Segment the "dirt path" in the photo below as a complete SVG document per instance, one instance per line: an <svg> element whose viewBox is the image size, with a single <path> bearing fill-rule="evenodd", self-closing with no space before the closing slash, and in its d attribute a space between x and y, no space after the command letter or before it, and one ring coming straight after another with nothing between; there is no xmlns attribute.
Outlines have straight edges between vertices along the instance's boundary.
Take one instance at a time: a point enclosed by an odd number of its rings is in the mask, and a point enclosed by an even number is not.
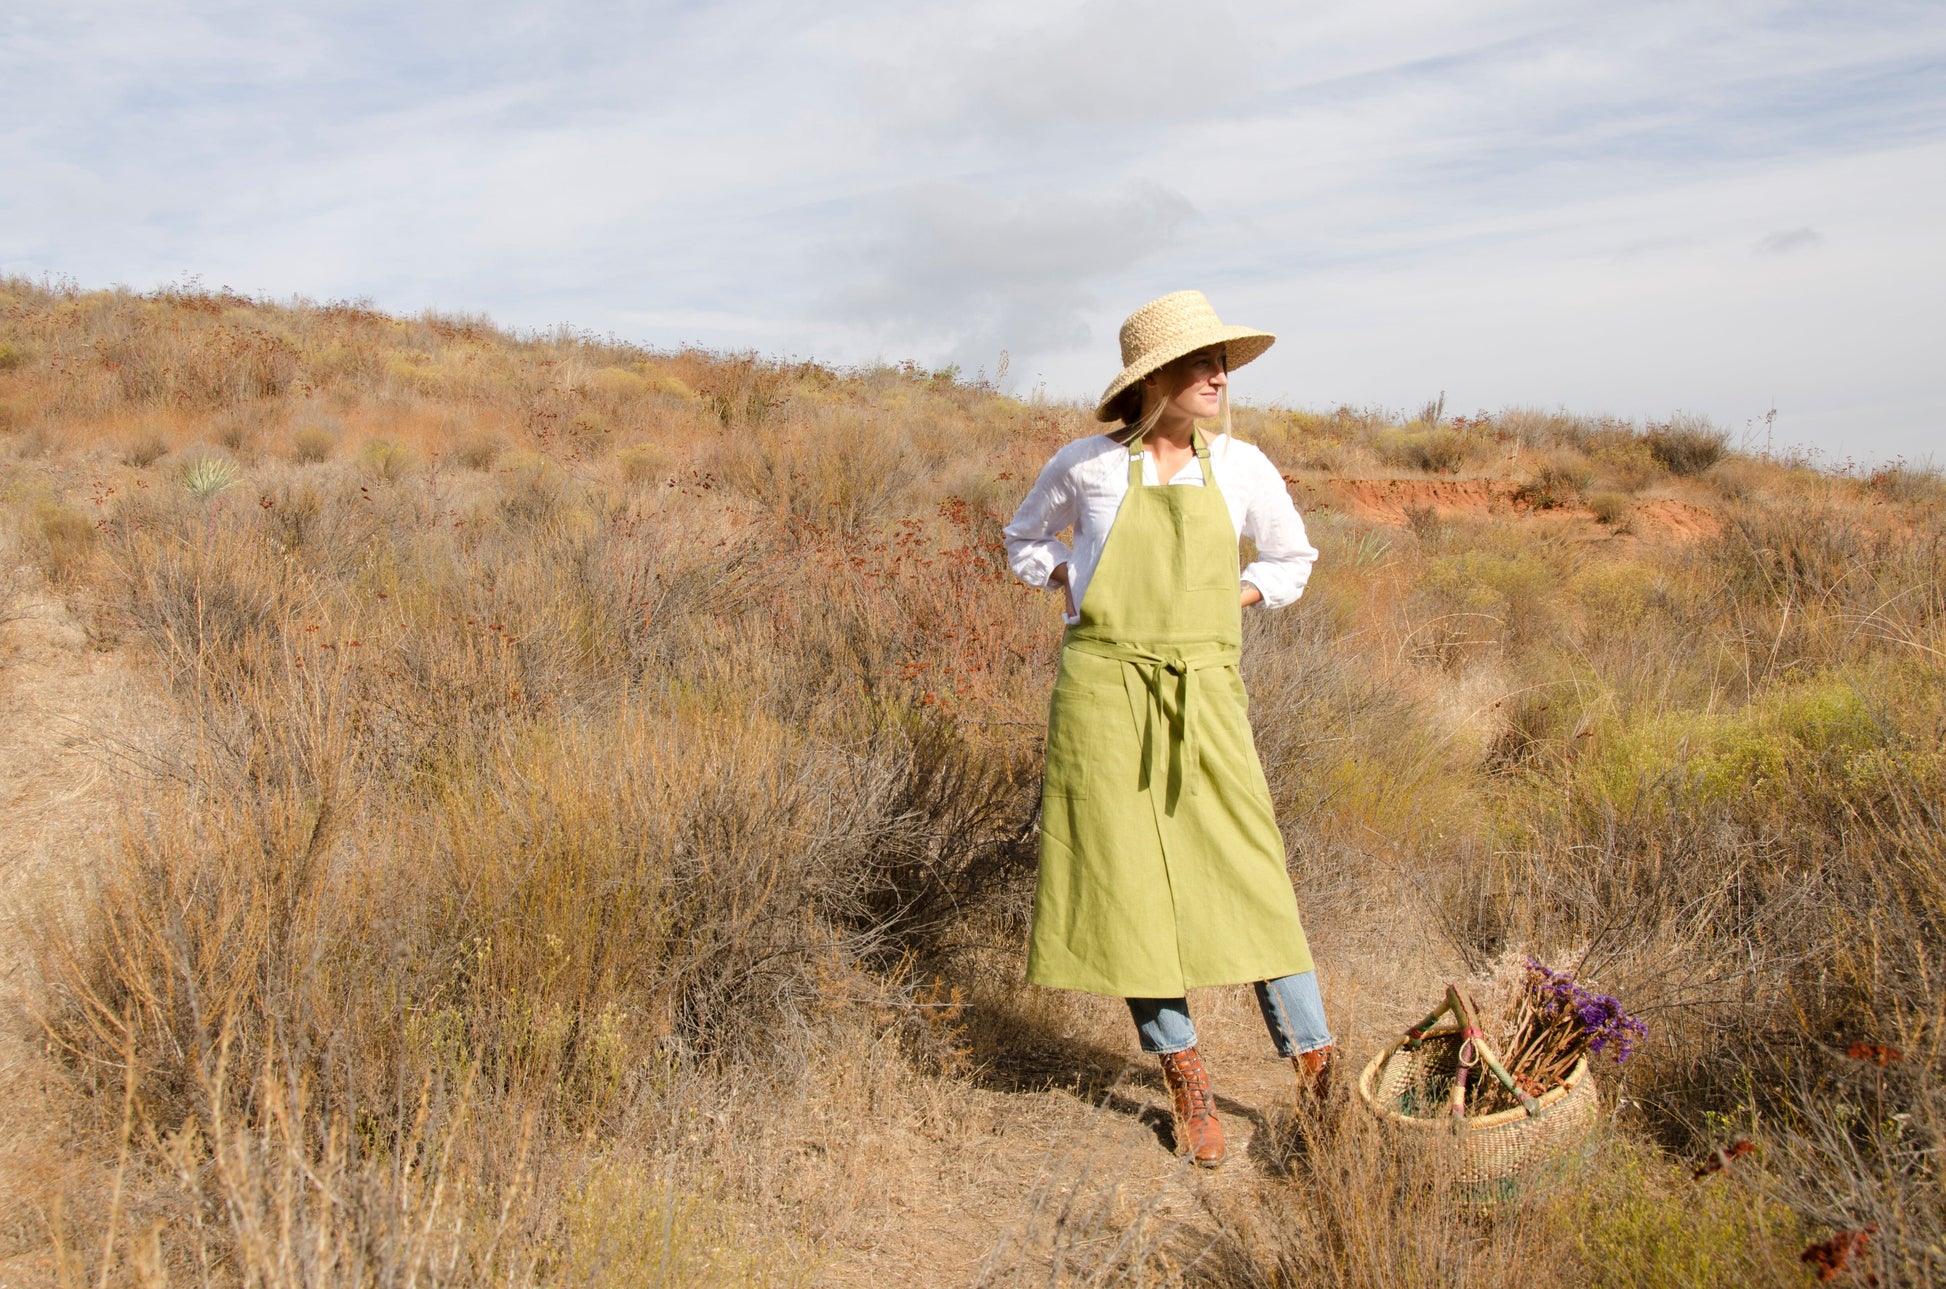
<svg viewBox="0 0 1946 1289"><path fill-rule="evenodd" d="M140 770L161 727L160 705L117 652L96 649L65 604L19 566L18 552L0 536L0 569L16 592L0 605L0 820L0 1286L45 1283L51 1274L35 1202L48 1191L50 1161L68 1154L53 1142L60 1129L50 1108L49 1063L39 1048L32 1016L37 985L33 948L42 922L60 912L111 842L127 776Z"/></svg>
<svg viewBox="0 0 1946 1289"><path fill-rule="evenodd" d="M1252 1187L1281 1168L1278 1135L1297 1105L1293 1069L1274 1054L1248 987L1198 990L1190 998L1230 1148L1224 1167L1206 1172L1184 1165L1168 1151L1168 1102L1154 1060L1138 1053L1131 1024L1120 1000L1069 996L1077 1010L1072 1034L1042 1049L987 1053L988 1069L967 1079L935 1081L936 1106L882 1125L859 1124L878 1139L852 1157L864 1165L848 1197L840 1179L825 1175L813 1183L845 1218L843 1228L828 1232L822 1285L963 1285L988 1263L1004 1271L999 1283L1044 1283L1048 1240L1064 1220L1063 1238L1087 1251L1142 1217L1151 1243L1194 1253L1216 1233L1206 1200ZM1345 918L1313 934L1333 1027L1354 1063L1413 1019L1453 965L1434 943L1406 944ZM816 1170L822 1161L804 1157L792 1166Z"/></svg>
<svg viewBox="0 0 1946 1289"><path fill-rule="evenodd" d="M1218 1171L1195 1170L1168 1152L1168 1100L1151 1062L1135 1053L1131 1030L1128 1067L1118 1081L1112 1056L1071 1085L1038 1091L982 1085L944 1090L954 1121L930 1141L905 1124L888 1135L908 1138L908 1149L887 1151L886 1166L852 1211L852 1228L836 1234L822 1283L912 1286L967 1283L988 1263L1010 1284L1016 1267L1026 1268L1022 1283L1042 1283L1048 1242L1057 1235L1082 1250L1146 1213L1150 1241L1198 1246L1214 1232L1203 1206L1205 1195L1249 1187L1275 1165L1274 1124L1294 1101L1291 1068L1272 1054L1254 1015L1241 1015L1240 1001L1212 993L1199 1009L1199 1023L1229 1143L1229 1159Z"/></svg>

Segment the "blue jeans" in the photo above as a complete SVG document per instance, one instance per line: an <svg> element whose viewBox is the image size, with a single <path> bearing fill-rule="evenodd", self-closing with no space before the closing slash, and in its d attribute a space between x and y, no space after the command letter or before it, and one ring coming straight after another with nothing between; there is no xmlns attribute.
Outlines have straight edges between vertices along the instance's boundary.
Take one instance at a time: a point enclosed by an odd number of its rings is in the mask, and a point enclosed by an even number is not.
<svg viewBox="0 0 1946 1289"><path fill-rule="evenodd" d="M1334 1042L1326 1022L1322 1000L1314 972L1306 972L1255 983L1254 990L1269 1033L1279 1055L1287 1057L1329 1046ZM1198 1039L1184 998L1165 999L1126 999L1138 1029L1143 1052L1164 1055L1195 1047Z"/></svg>

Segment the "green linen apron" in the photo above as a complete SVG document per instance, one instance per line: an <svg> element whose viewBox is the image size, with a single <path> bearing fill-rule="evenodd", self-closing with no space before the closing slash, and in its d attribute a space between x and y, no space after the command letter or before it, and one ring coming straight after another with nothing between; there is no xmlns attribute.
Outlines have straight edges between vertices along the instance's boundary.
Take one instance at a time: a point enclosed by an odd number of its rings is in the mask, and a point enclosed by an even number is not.
<svg viewBox="0 0 1946 1289"><path fill-rule="evenodd" d="M1193 987L1264 980L1313 969L1268 791L1249 728L1246 696L1238 671L1241 619L1237 534L1199 431L1193 440L1204 486L1144 485L1140 446L1129 449L1129 486L1063 648L1049 710L1039 867L1028 967L1032 983L1124 997L1174 998Z"/></svg>

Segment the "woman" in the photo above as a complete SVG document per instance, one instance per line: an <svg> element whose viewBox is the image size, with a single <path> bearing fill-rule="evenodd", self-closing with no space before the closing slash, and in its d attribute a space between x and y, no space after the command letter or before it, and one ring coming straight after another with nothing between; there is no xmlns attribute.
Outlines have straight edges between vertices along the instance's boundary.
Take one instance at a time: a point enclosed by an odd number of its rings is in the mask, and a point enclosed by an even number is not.
<svg viewBox="0 0 1946 1289"><path fill-rule="evenodd" d="M1229 436L1228 373L1265 352L1273 335L1222 323L1201 293L1185 290L1151 302L1130 316L1119 333L1124 367L1102 396L1096 416L1122 428L1071 443L1055 454L1005 530L1011 567L1026 584L1062 591L1068 624L1049 712L1039 873L1027 974L1033 983L1125 997L1145 1051L1159 1056L1175 1113L1177 1148L1205 1167L1220 1164L1226 1150L1184 995L1192 987L1252 982L1273 1041L1312 1092L1322 1095L1334 1054L1265 779L1254 749L1238 668L1243 608L1276 608L1298 599L1316 556L1277 469L1262 452ZM1238 572L1239 537L1255 539L1260 558ZM1223 431L1207 441L1196 421L1218 419ZM1072 524L1072 549L1056 536Z"/></svg>

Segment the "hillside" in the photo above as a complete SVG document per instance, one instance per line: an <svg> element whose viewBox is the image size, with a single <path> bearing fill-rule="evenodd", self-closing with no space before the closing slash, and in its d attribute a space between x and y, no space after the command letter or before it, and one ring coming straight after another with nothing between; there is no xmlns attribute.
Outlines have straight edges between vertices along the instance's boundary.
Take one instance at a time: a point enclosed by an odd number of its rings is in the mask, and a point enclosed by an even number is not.
<svg viewBox="0 0 1946 1289"><path fill-rule="evenodd" d="M997 530L1054 448L1095 428L1082 407L1029 403L913 366L861 370L500 331L485 321L199 292L95 292L0 281L0 762L12 1017L0 1259L10 1283L477 1284L1201 1283L1732 1285L1806 1280L1805 1244L1873 1226L1854 1264L1888 1284L1945 1280L1946 850L1946 484L1922 469L1854 476L1742 452L1698 421L1645 426L1521 409L1461 418L1240 407L1235 427L1281 465L1323 557L1300 605L1246 618L1251 714L1335 1026L1359 1064L1459 978L1515 951L1573 964L1650 1021L1649 1042L1625 1067L1600 1067L1606 1124L1573 1175L1519 1207L1472 1213L1408 1168L1345 1093L1320 1123L1300 1117L1241 988L1195 998L1224 1114L1247 1145L1213 1178L1189 1174L1167 1154L1165 1101L1118 1004L1021 984L1045 707L1060 629L1052 603L1008 577ZM1697 1181L1698 1161L1744 1137L1756 1154Z"/></svg>

